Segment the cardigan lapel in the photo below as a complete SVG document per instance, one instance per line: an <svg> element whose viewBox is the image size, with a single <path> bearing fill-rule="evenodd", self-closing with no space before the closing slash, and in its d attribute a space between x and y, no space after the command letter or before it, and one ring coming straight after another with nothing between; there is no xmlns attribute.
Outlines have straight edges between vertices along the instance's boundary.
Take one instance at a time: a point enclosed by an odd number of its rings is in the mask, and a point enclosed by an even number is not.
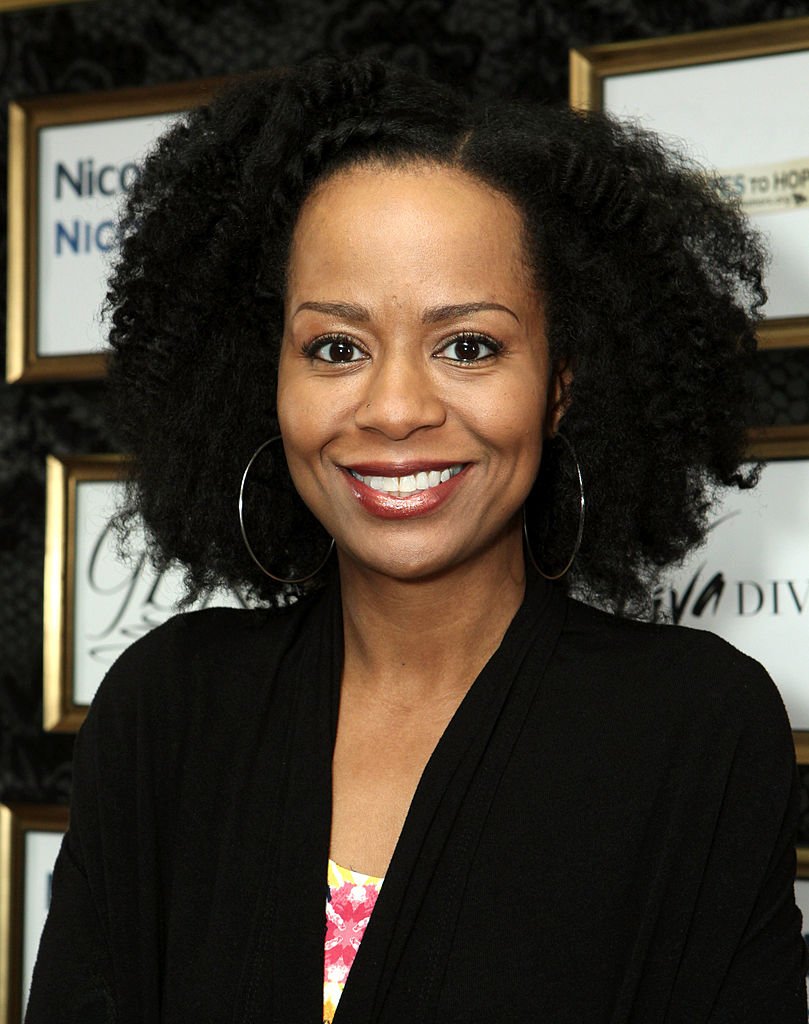
<svg viewBox="0 0 809 1024"><path fill-rule="evenodd" d="M292 676L287 685L295 704L287 736L283 775L278 781L280 809L274 834L269 836L266 860L267 882L252 939L247 944L247 967L241 990L241 1006L233 1018L243 1024L311 1024L322 1019L326 888L331 819L331 762L334 743L342 659L342 627L338 586L334 581L312 599L296 641L282 665Z"/></svg>

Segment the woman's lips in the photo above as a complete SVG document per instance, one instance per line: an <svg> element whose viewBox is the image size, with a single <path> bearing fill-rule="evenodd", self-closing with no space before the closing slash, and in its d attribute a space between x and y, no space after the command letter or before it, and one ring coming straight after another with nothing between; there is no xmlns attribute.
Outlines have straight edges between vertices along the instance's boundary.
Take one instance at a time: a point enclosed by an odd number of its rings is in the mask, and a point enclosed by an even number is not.
<svg viewBox="0 0 809 1024"><path fill-rule="evenodd" d="M427 514L440 506L462 482L471 464L457 463L428 464L421 463L392 466L369 464L341 467L349 486L363 508L379 518L399 519Z"/></svg>

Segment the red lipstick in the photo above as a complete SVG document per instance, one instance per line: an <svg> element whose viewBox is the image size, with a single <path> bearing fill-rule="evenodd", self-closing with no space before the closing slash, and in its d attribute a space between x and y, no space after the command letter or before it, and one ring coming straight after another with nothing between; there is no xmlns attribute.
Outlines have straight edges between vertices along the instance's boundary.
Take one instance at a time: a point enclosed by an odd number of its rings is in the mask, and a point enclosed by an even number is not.
<svg viewBox="0 0 809 1024"><path fill-rule="evenodd" d="M440 507L465 480L470 464L466 464L462 470L448 480L433 487L418 491L406 497L397 497L390 493L376 490L355 477L343 466L343 475L354 495L364 509L376 517L386 519L404 519L426 515ZM432 461L390 464L368 463L352 465L351 469L364 476L401 476L448 468L452 463Z"/></svg>

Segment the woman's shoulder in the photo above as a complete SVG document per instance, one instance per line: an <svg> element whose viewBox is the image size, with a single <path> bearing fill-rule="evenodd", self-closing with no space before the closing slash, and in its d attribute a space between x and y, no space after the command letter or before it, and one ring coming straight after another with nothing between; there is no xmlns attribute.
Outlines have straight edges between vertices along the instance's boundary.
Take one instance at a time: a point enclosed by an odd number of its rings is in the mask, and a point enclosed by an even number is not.
<svg viewBox="0 0 809 1024"><path fill-rule="evenodd" d="M276 667L299 635L310 605L308 598L283 607L255 608L210 607L176 614L140 637L123 651L107 673L92 702L91 715L170 714L175 707L188 710L195 701L215 701L221 706L238 699L245 687L254 687L257 678L271 683Z"/></svg>
<svg viewBox="0 0 809 1024"><path fill-rule="evenodd" d="M623 618L571 599L563 637L568 654L584 667L596 686L607 687L631 699L656 706L662 718L668 709L679 716L706 713L719 715L725 720L768 722L780 732L789 731L782 696L766 669L759 662L711 631L666 623L647 622Z"/></svg>
<svg viewBox="0 0 809 1024"><path fill-rule="evenodd" d="M254 608L208 607L175 614L143 635L123 651L114 665L118 672L136 671L148 664L175 662L179 668L200 660L200 655L245 652L260 641L266 644L281 643L294 631L306 608L306 602L298 602L284 607L258 607Z"/></svg>

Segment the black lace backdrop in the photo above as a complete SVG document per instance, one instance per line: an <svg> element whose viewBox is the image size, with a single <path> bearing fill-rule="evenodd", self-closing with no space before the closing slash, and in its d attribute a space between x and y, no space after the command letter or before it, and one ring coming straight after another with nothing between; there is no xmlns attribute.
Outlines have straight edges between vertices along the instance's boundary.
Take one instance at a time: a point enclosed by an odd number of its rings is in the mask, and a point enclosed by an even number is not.
<svg viewBox="0 0 809 1024"><path fill-rule="evenodd" d="M92 0L85 3L0 13L0 161L6 162L7 101L17 98L152 84L244 72L286 63L320 51L373 53L454 82L476 82L480 91L538 99L566 99L568 48L809 15L809 0L793 4L778 0L685 0L681 3L632 0ZM41 724L42 575L44 547L44 455L110 451L98 383L0 385L0 800L65 803L69 798L72 736L42 733ZM772 423L809 423L809 349L760 354L759 358L762 416ZM802 842L809 842L809 770L804 770ZM3 208L0 243L5 264L5 212Z"/></svg>

